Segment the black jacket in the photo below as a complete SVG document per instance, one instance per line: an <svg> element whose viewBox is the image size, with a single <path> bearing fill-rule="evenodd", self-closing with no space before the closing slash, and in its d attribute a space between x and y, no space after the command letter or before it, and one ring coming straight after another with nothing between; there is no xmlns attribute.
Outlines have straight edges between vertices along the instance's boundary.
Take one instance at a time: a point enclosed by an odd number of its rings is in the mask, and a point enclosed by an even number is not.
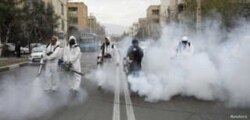
<svg viewBox="0 0 250 120"><path fill-rule="evenodd" d="M144 56L143 51L138 45L133 45L131 46L130 46L127 52L127 58L128 56L130 60L132 60L131 66L130 66L133 71L136 70L141 70L141 64L143 56Z"/></svg>

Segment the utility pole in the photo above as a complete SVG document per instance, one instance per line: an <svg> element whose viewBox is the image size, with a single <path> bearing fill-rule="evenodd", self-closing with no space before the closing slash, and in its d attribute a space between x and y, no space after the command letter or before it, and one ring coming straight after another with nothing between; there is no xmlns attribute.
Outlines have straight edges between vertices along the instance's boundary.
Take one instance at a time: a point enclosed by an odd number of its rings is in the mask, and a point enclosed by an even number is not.
<svg viewBox="0 0 250 120"><path fill-rule="evenodd" d="M201 31L201 27L202 17L202 9L201 8L202 0L197 0L197 10L196 17L197 15L196 22L196 26L197 32L200 31Z"/></svg>

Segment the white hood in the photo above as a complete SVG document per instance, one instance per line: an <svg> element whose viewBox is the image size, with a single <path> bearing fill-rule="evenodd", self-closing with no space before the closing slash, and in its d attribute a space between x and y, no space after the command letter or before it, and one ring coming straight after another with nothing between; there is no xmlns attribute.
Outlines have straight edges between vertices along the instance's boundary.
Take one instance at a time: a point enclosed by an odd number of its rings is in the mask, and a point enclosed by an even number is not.
<svg viewBox="0 0 250 120"><path fill-rule="evenodd" d="M76 44L77 42L77 40L75 36L70 36L69 39L69 41L73 39L75 42Z"/></svg>

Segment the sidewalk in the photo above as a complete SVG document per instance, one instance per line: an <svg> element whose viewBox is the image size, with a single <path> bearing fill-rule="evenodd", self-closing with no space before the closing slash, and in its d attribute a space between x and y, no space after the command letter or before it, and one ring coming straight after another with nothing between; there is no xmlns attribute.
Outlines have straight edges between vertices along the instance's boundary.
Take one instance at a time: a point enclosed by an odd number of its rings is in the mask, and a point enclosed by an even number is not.
<svg viewBox="0 0 250 120"><path fill-rule="evenodd" d="M8 58L4 57L1 57L0 60L0 72L6 71L16 68L20 67L27 64L28 62L28 57L27 55L23 55L21 58L11 57L6 57Z"/></svg>

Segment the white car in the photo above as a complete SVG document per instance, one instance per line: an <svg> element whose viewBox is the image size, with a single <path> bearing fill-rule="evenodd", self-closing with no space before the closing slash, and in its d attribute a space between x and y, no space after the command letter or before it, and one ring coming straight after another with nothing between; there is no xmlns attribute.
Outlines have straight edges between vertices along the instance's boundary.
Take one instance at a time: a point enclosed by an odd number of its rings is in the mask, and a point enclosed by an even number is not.
<svg viewBox="0 0 250 120"><path fill-rule="evenodd" d="M40 61L43 57L45 54L45 50L46 46L39 46L41 47L36 47L32 49L32 52L29 58L30 61L35 62L40 62Z"/></svg>
<svg viewBox="0 0 250 120"><path fill-rule="evenodd" d="M40 43L31 43L30 46L32 48L39 47L43 45Z"/></svg>
<svg viewBox="0 0 250 120"><path fill-rule="evenodd" d="M15 52L15 44L13 43L6 43L4 44L8 46L8 50L12 52Z"/></svg>
<svg viewBox="0 0 250 120"><path fill-rule="evenodd" d="M9 51L10 51L14 54L16 54L15 50L15 46L16 47L14 43L6 43L5 45L7 46ZM27 47L21 47L20 50L21 50L21 54L28 54L29 52L29 48Z"/></svg>
<svg viewBox="0 0 250 120"><path fill-rule="evenodd" d="M21 47L21 53L24 54L28 54L29 52L29 48L25 47Z"/></svg>

